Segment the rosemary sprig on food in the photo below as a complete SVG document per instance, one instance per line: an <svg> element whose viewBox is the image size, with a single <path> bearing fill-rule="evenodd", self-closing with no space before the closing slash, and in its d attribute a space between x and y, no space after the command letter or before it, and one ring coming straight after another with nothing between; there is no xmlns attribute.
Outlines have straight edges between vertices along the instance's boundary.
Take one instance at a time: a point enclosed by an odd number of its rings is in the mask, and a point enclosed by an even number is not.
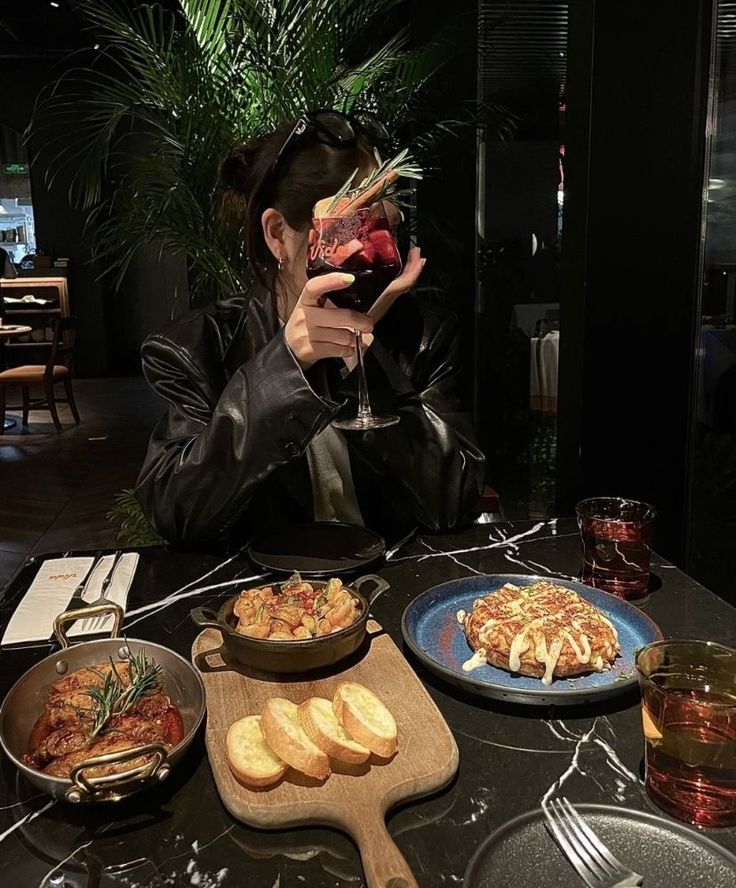
<svg viewBox="0 0 736 888"><path fill-rule="evenodd" d="M135 705L142 697L160 687L160 675L163 669L153 659L149 660L145 654L145 650L141 649L135 656L131 655L129 662L129 684L125 684L118 672L112 657L110 658L111 670L105 675L102 687L88 686L86 692L96 705L94 719L89 737L89 741L108 729L107 726L112 719L123 714Z"/></svg>
<svg viewBox="0 0 736 888"><path fill-rule="evenodd" d="M87 693L95 705L94 710L94 720L89 737L90 741L103 731L105 726L112 717L119 703L124 689L115 672L111 671L105 675L102 687L91 686L87 687Z"/></svg>
<svg viewBox="0 0 736 888"><path fill-rule="evenodd" d="M131 683L126 690L127 698L123 712L137 703L142 697L156 689L160 688L160 675L163 669L153 659L148 660L145 654L145 649L141 649L137 655L131 656L129 671L132 669L135 674L131 679Z"/></svg>

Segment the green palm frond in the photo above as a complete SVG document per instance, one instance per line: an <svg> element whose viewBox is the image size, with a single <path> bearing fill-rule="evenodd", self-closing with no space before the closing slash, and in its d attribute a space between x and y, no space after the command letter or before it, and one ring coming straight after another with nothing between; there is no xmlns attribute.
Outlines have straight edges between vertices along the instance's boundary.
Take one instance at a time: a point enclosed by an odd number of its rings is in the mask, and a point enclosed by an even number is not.
<svg viewBox="0 0 736 888"><path fill-rule="evenodd" d="M193 31L199 45L204 52L212 56L217 56L225 50L227 35L231 28L231 17L234 11L232 0L180 0L182 9Z"/></svg>
<svg viewBox="0 0 736 888"><path fill-rule="evenodd" d="M442 62L443 50L436 47L407 51L405 34L395 34L378 45L366 45L362 35L390 12L398 0L178 0L178 13L134 0L76 0L102 50L65 74L39 99L30 130L35 145L42 145L49 186L58 178L69 181L69 200L86 212L94 253L118 283L142 246L185 255L189 269L192 303L243 293L251 276L238 233L217 228L219 161L236 142L270 131L309 108L369 109L378 113L406 144L415 140L416 133L408 132L420 94ZM427 147L438 121L430 121L417 142Z"/></svg>
<svg viewBox="0 0 736 888"><path fill-rule="evenodd" d="M163 545L165 542L157 533L148 520L132 489L126 488L115 495L115 505L106 515L107 520L117 527L118 539L127 545L139 547Z"/></svg>

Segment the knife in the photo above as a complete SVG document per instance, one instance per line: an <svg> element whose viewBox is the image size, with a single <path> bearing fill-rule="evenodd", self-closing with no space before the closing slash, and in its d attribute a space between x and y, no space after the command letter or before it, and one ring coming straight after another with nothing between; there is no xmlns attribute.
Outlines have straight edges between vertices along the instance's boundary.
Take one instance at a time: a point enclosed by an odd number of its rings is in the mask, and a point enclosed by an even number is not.
<svg viewBox="0 0 736 888"><path fill-rule="evenodd" d="M87 585L95 569L101 560L101 556L96 554L88 570L83 576L81 581L74 591L72 596L67 605L66 611L75 609L75 605L85 603L83 597Z"/></svg>

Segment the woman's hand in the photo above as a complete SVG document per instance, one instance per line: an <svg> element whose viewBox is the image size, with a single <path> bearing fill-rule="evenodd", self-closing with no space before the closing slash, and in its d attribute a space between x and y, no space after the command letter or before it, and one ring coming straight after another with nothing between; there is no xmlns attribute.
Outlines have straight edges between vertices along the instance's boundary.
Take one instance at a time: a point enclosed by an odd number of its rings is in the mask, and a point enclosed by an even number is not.
<svg viewBox="0 0 736 888"><path fill-rule="evenodd" d="M416 283L426 263L426 259L421 257L420 247L414 247L409 252L406 263L400 275L387 287L368 312L368 316L376 322L384 316L399 296L409 291ZM357 364L357 357L353 350L353 354L344 360L348 370L352 372ZM369 349L373 341L373 335L369 334L362 337L362 344L364 353Z"/></svg>
<svg viewBox="0 0 736 888"><path fill-rule="evenodd" d="M419 246L411 248L401 274L392 281L370 309L368 315L375 321L380 320L387 312L399 296L407 292L415 286L426 262L426 258L422 258Z"/></svg>
<svg viewBox="0 0 736 888"><path fill-rule="evenodd" d="M308 280L292 313L285 326L285 340L302 369L308 369L321 359L334 357L347 358L355 354L355 336L352 330L358 330L362 333L370 333L373 328L373 320L365 314L347 309L342 309L324 305L330 292L345 289L355 280L352 274L330 273Z"/></svg>

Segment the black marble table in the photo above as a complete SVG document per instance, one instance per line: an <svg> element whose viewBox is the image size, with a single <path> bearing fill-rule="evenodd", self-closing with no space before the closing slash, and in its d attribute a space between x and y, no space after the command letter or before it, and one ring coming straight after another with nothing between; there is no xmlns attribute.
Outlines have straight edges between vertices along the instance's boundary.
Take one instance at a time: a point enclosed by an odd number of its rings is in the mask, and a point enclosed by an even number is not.
<svg viewBox="0 0 736 888"><path fill-rule="evenodd" d="M321 827L270 833L253 830L232 819L219 801L200 734L186 758L160 787L116 805L83 808L51 800L26 783L3 755L0 773L0 885L123 888L166 888L170 886L281 888L363 885L358 852L348 837ZM391 812L388 826L422 886L459 885L472 852L487 835L517 814L539 807L542 797L564 785L564 792L572 801L605 803L652 811L641 784L643 745L638 694L616 697L595 708L536 709L508 705L464 695L412 662L455 734L460 751L460 769L456 781L442 793ZM577 535L573 521L480 525L462 534L415 539L390 558L380 572L392 586L375 604L373 613L401 647L400 618L408 602L431 585L473 573L545 573L560 577L576 575L580 565ZM215 605L258 574L243 558L221 561L217 556L143 549L128 605L125 633L160 643L188 656L196 631L187 614L197 604ZM736 611L673 566L656 559L653 592L642 606L668 637L701 637L736 646ZM49 643L0 651L0 696L29 667L52 651ZM0 632L36 568L31 564L8 587L0 606ZM708 832L717 843L736 851L736 829ZM564 888L579 884L572 873Z"/></svg>

